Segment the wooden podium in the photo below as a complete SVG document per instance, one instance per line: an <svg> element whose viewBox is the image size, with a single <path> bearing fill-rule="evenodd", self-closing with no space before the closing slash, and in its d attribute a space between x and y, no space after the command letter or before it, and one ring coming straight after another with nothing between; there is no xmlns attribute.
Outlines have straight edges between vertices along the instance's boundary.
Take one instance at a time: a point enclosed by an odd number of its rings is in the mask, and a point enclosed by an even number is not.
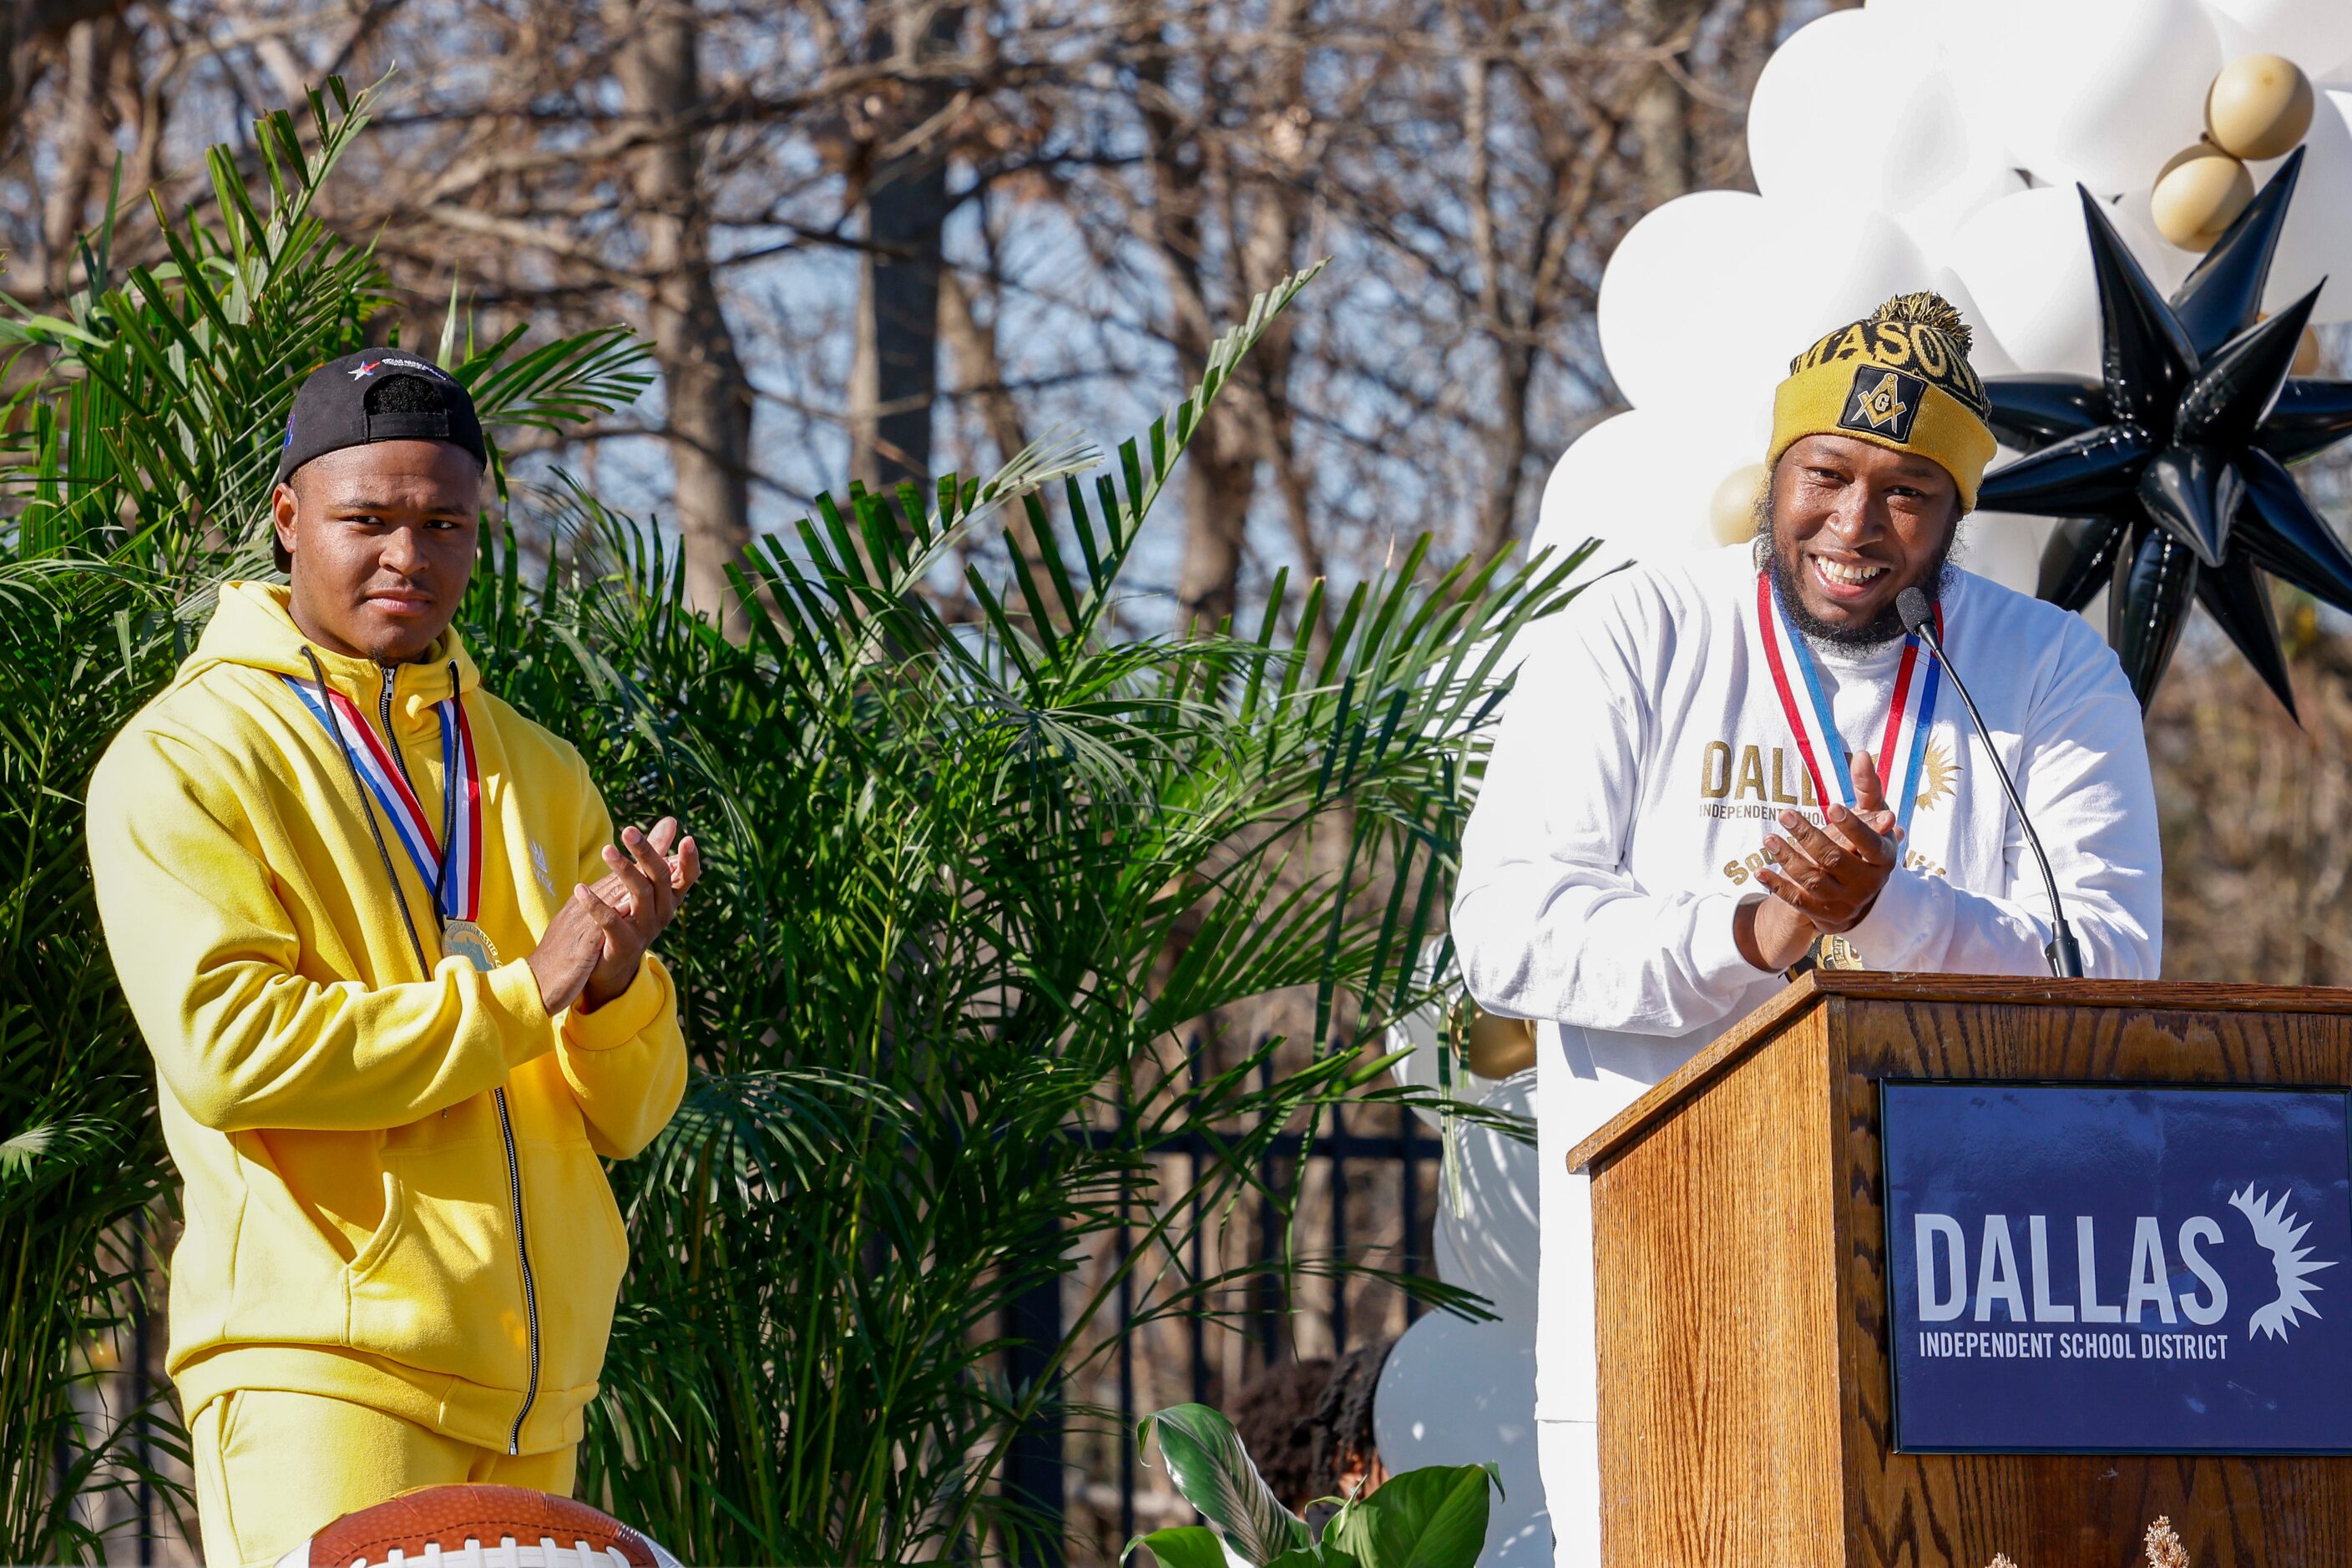
<svg viewBox="0 0 2352 1568"><path fill-rule="evenodd" d="M1893 1434L1878 1094L1880 1079L2352 1086L2352 990L1819 972L1793 984L1570 1153L1570 1163L1592 1173L1604 1561L1612 1568L1983 1567L2002 1552L2025 1568L2127 1568L2152 1518L2168 1515L2198 1568L2271 1568L2352 1563L2352 1458L1895 1453Z"/></svg>

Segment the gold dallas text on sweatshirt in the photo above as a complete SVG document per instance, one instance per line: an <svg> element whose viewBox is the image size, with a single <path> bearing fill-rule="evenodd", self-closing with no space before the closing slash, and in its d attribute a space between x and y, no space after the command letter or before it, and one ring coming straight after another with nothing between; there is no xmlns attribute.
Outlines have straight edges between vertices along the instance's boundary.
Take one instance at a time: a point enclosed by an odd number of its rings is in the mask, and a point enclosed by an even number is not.
<svg viewBox="0 0 2352 1568"><path fill-rule="evenodd" d="M89 795L89 836L100 910L117 971L159 1068L162 1128L185 1186L185 1228L172 1261L168 1369L189 1412L230 1389L262 1388L320 1394L378 1408L486 1448L530 1454L576 1441L599 1374L626 1252L625 1232L598 1157L628 1158L650 1142L677 1107L687 1070L670 975L651 954L626 992L593 1013L549 1016L524 957L576 882L600 879L611 820L575 750L486 691L453 629L422 660L392 669L311 647L326 676L395 748L429 822L442 821L443 763L436 707L457 679L475 741L484 802L479 923L507 963L485 973L438 948L434 897L384 826L401 887L391 886L352 774L334 740L283 678L314 681L282 588L236 583L174 681L124 728L97 769ZM420 974L397 900L405 897L432 970Z"/></svg>

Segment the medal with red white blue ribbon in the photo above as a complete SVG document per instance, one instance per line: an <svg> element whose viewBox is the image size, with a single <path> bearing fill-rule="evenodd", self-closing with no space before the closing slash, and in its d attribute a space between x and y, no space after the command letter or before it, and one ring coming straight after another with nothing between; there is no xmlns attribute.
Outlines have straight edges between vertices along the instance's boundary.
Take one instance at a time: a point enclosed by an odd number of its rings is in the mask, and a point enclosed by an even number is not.
<svg viewBox="0 0 2352 1568"><path fill-rule="evenodd" d="M486 973L499 964L495 948L478 922L480 900L484 807L475 744L462 702L455 694L435 705L441 734L445 784L442 830L437 837L402 766L356 704L341 693L323 685L315 690L289 675L286 683L341 746L376 808L382 811L425 884L434 889L444 955L463 957Z"/></svg>
<svg viewBox="0 0 2352 1568"><path fill-rule="evenodd" d="M1768 571L1758 575L1759 627L1768 666L1817 798L1856 809L1855 793L1846 752L1812 652L1790 620ZM1927 769L1927 755L1939 682L1938 666L1919 637L1906 635L1885 725L1876 754L1887 800L1893 805L1896 827L1907 833ZM1935 608L1938 639L1944 635L1940 604Z"/></svg>

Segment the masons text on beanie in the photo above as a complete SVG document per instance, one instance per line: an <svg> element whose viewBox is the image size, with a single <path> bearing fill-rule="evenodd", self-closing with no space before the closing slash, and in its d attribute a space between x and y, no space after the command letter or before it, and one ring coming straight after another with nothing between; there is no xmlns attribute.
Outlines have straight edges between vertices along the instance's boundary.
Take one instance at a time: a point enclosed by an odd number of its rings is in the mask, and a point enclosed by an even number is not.
<svg viewBox="0 0 2352 1568"><path fill-rule="evenodd" d="M1881 305L1872 315L1826 334L1794 360L1776 394L1772 437L1766 462L1774 465L1792 443L1810 435L1837 435L1931 458L1952 474L1965 511L1973 510L1983 471L1996 450L1987 393L1969 360L1973 332L1956 309L1935 292L1898 295Z"/></svg>

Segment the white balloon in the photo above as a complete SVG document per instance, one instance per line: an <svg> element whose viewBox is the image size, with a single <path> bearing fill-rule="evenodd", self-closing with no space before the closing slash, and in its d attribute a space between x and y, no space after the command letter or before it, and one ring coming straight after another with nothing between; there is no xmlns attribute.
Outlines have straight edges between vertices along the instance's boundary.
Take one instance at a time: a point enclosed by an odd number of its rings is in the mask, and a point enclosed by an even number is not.
<svg viewBox="0 0 2352 1568"><path fill-rule="evenodd" d="M1914 47L1925 47L1936 50L1940 58L1947 52L1953 35L1958 30L1955 25L1965 13L1948 0L1865 0L1864 11L1882 25L1899 32L1904 41Z"/></svg>
<svg viewBox="0 0 2352 1568"><path fill-rule="evenodd" d="M2025 186L2007 158L2003 139L1973 122L1956 79L1941 64L1945 48L1927 33L1927 16L1876 0L1865 10L1832 11L1798 30L1769 58L1750 100L1747 128L1750 163L1761 193L1778 208L1818 206L1824 181L1833 182L1841 200L1895 216L1924 253L1933 257L1960 221L1980 205ZM1857 138L1853 82L1904 79L1905 90L1872 116L1867 138Z"/></svg>
<svg viewBox="0 0 2352 1568"><path fill-rule="evenodd" d="M1824 181L1833 182L1840 199L1899 214L1969 172L1972 142L1958 93L1941 68L1923 68L1906 29L1868 10L1831 11L1798 30L1769 58L1751 96L1746 130L1751 169L1767 201L1802 202L1821 196ZM1871 111L1867 136L1858 136L1853 83L1900 79L1905 89Z"/></svg>
<svg viewBox="0 0 2352 1568"><path fill-rule="evenodd" d="M1438 1089L1438 1055L1443 1049L1444 1017L1438 1003L1431 1002L1391 1024L1383 1046L1387 1052L1407 1052L1403 1058L1391 1067L1391 1077L1402 1087ZM1415 1115L1432 1130L1442 1130L1443 1119L1434 1111L1420 1105L1412 1107Z"/></svg>
<svg viewBox="0 0 2352 1568"><path fill-rule="evenodd" d="M1535 1342L1533 1320L1472 1323L1439 1311L1419 1319L1391 1347L1374 1392L1373 1420L1377 1452L1391 1474L1424 1466L1493 1463L1500 1469L1504 1494L1489 1493L1489 1517L1481 1568L1549 1561L1549 1543L1534 1420Z"/></svg>
<svg viewBox="0 0 2352 1568"><path fill-rule="evenodd" d="M1389 1025L1383 1050L1404 1055L1390 1068L1392 1079L1401 1086L1435 1091L1440 1089L1439 1064L1447 1020L1444 1005L1433 1000ZM1459 1065L1450 1074L1449 1084L1454 1100L1465 1104L1486 1104L1519 1076L1499 1080L1484 1078ZM1432 1131L1443 1130L1444 1119L1436 1110L1416 1104L1412 1110ZM1512 1106L1516 1114L1532 1114L1525 1105Z"/></svg>
<svg viewBox="0 0 2352 1568"><path fill-rule="evenodd" d="M1756 371L1761 405L1769 410L1771 391L1787 374L1790 363L1826 331L1864 317L1890 297L1928 287L1931 264L1899 224L1885 213L1842 203L1822 210L1817 204L1771 203L1772 216L1779 231L1774 247L1749 263L1763 288Z"/></svg>
<svg viewBox="0 0 2352 1568"><path fill-rule="evenodd" d="M2072 187L2049 186L2026 191L1998 200L1971 216L1954 237L1948 259L2001 347L2019 367L2032 374L2097 374L2100 345L2096 288L2081 201Z"/></svg>
<svg viewBox="0 0 2352 1568"><path fill-rule="evenodd" d="M2006 167L2015 168L2024 162L2014 151L2015 117L2008 75L2018 38L2032 36L2032 19L2026 10L2035 0L1913 0L1896 14L1909 14L1915 27L1931 28L1973 132Z"/></svg>
<svg viewBox="0 0 2352 1568"><path fill-rule="evenodd" d="M1437 1230L1442 1240L1440 1278L1481 1293L1501 1316L1532 1323L1536 1310L1537 1268L1540 1237L1536 1147L1486 1128L1465 1125L1459 1130L1459 1189L1441 1192ZM1496 1083L1479 1079L1479 1104L1522 1117L1532 1117L1533 1068Z"/></svg>
<svg viewBox="0 0 2352 1568"><path fill-rule="evenodd" d="M2264 310L2273 312L2283 310L2326 279L2327 282L2312 319L2320 323L2352 320L2352 90L2337 89L2318 92L2313 125L2303 144L2305 162L2265 288ZM2253 165L2258 185L2267 184L2278 163Z"/></svg>
<svg viewBox="0 0 2352 1568"><path fill-rule="evenodd" d="M2042 551L2056 524L2053 519L2013 513L1980 512L1971 514L1961 525L1960 542L1953 560L1965 570L2031 596L2038 588Z"/></svg>
<svg viewBox="0 0 2352 1568"><path fill-rule="evenodd" d="M2205 91L2223 61L2213 23L2196 0L2045 0L2030 7L2005 7L1978 20L1983 42L1958 63L1969 79L1966 90L1983 123L2005 125L2009 148L2041 179L2055 184L2081 183L2108 196L2151 183L2165 160L2200 135Z"/></svg>
<svg viewBox="0 0 2352 1568"><path fill-rule="evenodd" d="M1759 459L1769 444L1769 416L1768 393L1757 395L1753 412L1696 405L1678 414L1635 409L1609 418L1587 431L1562 455L1546 483L1530 551L1573 549L1590 537L1603 542L1590 565L1596 574L1629 561L1668 562L1717 547L1709 521L1715 489L1732 468Z"/></svg>
<svg viewBox="0 0 2352 1568"><path fill-rule="evenodd" d="M2340 0L2205 0L2206 6L2214 14L2229 59L2253 53L2277 54L2289 58L2315 77L2352 57L2352 6Z"/></svg>
<svg viewBox="0 0 2352 1568"><path fill-rule="evenodd" d="M1665 404L1688 394L1697 364L1720 372L1724 363L1720 349L1702 352L1717 331L1727 329L1737 339L1747 328L1759 294L1747 269L1749 259L1777 243L1763 198L1742 192L1707 191L1675 198L1645 215L1627 232L1604 269L1595 316L1603 357L1620 390L1635 407Z"/></svg>
<svg viewBox="0 0 2352 1568"><path fill-rule="evenodd" d="M1938 270L1933 286L1962 316L1971 328L1972 342L1969 356L1971 366L1980 378L2021 374L2021 367L2004 349L1963 279L1948 268Z"/></svg>
<svg viewBox="0 0 2352 1568"><path fill-rule="evenodd" d="M1969 162L1960 174L1920 200L1902 209L1896 219L1923 254L1932 260L1948 256L1954 237L1970 216L1993 202L2029 188L2025 179L1990 142L1974 142Z"/></svg>
<svg viewBox="0 0 2352 1568"><path fill-rule="evenodd" d="M1635 407L1687 411L1696 398L1740 409L1768 404L1789 363L1823 331L1865 314L1890 295L1923 288L1929 267L1917 247L1892 218L1853 204L1774 203L1747 193L1713 191L1679 197L1645 216L1626 235L1603 272L1596 314L1604 358L1620 389Z"/></svg>

